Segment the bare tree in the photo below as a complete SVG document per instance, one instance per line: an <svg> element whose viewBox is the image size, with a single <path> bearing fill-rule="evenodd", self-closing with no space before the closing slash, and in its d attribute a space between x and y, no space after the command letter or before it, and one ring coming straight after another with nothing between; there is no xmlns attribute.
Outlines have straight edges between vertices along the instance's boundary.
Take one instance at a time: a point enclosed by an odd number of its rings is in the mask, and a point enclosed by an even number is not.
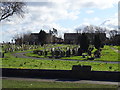
<svg viewBox="0 0 120 90"><path fill-rule="evenodd" d="M7 19L8 19L8 17L15 15L17 15L21 17L23 17L25 12L24 10L24 6L25 6L27 5L23 2L17 2L19 1L15 2L17 1L13 2L10 2L10 0L7 0L7 2L0 2L0 21Z"/></svg>
<svg viewBox="0 0 120 90"><path fill-rule="evenodd" d="M117 36L118 31L117 33L117 30L112 30L109 32L110 38L113 38L116 34Z"/></svg>
<svg viewBox="0 0 120 90"><path fill-rule="evenodd" d="M23 34L19 34L18 36L18 34L13 37L13 39L17 45L18 43L20 46L23 42L23 44L27 44L33 41L32 40L31 32L27 32Z"/></svg>
<svg viewBox="0 0 120 90"><path fill-rule="evenodd" d="M57 35L58 33L57 29L53 28L53 32L52 30L49 30L49 33L52 35Z"/></svg>
<svg viewBox="0 0 120 90"><path fill-rule="evenodd" d="M94 27L95 26L92 25L84 27L84 29L83 33L94 33Z"/></svg>
<svg viewBox="0 0 120 90"><path fill-rule="evenodd" d="M84 26L83 33L95 33L96 32L101 33L105 33L107 29L105 28L100 27L98 26L90 25L85 27Z"/></svg>

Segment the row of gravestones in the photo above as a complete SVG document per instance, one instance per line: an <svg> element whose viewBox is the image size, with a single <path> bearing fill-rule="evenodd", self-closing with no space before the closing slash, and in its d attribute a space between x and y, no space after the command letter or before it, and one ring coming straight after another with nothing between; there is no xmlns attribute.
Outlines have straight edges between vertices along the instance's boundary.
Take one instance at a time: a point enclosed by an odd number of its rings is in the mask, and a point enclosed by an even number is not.
<svg viewBox="0 0 120 90"><path fill-rule="evenodd" d="M31 47L27 47L23 46L25 47L18 46L14 48L13 48L10 46L9 48L5 48L4 51L4 52L0 52L0 58L4 58L5 56L5 54L4 53L12 52L17 51L21 51L33 49L37 49L38 47L39 46ZM2 48L3 48L3 47L2 46Z"/></svg>
<svg viewBox="0 0 120 90"><path fill-rule="evenodd" d="M26 50L35 49L39 48L39 46L25 46L27 45L20 46L16 46L8 45L9 48L5 48L4 51L5 52L0 52L0 58L4 58L4 53L12 52L17 51L22 51ZM4 45L2 45L2 50L4 47ZM45 55L47 55L47 52L45 52ZM52 46L54 45L50 45L48 46ZM46 47L46 46L45 45L45 47Z"/></svg>
<svg viewBox="0 0 120 90"><path fill-rule="evenodd" d="M39 47L35 46L37 47L28 47L26 46L24 47L19 46L14 48L11 47L7 48L4 50L6 54L8 52L21 51L33 49L37 49Z"/></svg>
<svg viewBox="0 0 120 90"><path fill-rule="evenodd" d="M26 45L20 46L10 45L6 45L9 47L4 49L5 53L10 52L19 51L23 51L32 49L36 49L40 47L38 46L33 46L35 45L30 46ZM46 45L48 44L44 45L44 47L48 47L49 46L50 47L54 45ZM2 49L4 46L5 45L2 45Z"/></svg>
<svg viewBox="0 0 120 90"><path fill-rule="evenodd" d="M33 53L36 54L40 55L40 56L44 55L46 57L48 54L49 51L51 54L52 55L47 57L52 58L59 58L64 57L77 56L83 56L84 59L86 55L83 55L83 53L81 49L82 48L74 48L72 49L68 48L65 50L61 50L61 48L56 48L58 49L53 48L52 49L46 50L34 50ZM100 50L96 50L94 53L94 58L92 57L92 59L97 58L100 58ZM88 51L88 55L92 56L91 55L92 54L90 50ZM90 57L89 59L91 59Z"/></svg>
<svg viewBox="0 0 120 90"><path fill-rule="evenodd" d="M82 54L79 48L69 49L68 47L67 50L63 51L65 50L61 50L61 48L56 48L58 49L53 48L48 51L46 50L34 50L33 53L36 54L40 55L41 56L42 55L47 56L49 51L51 54L52 55L48 57L50 58L55 58L68 57L73 56L82 55Z"/></svg>

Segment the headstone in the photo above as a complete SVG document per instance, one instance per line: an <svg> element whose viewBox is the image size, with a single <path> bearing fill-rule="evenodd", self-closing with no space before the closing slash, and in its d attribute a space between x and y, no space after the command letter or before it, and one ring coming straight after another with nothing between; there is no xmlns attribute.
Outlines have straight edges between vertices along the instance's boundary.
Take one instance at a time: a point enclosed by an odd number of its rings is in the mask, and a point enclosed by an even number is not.
<svg viewBox="0 0 120 90"><path fill-rule="evenodd" d="M80 48L78 48L77 56L78 54L78 56L82 56L82 49Z"/></svg>
<svg viewBox="0 0 120 90"><path fill-rule="evenodd" d="M73 55L77 54L75 53L75 49L72 49L72 55Z"/></svg>
<svg viewBox="0 0 120 90"><path fill-rule="evenodd" d="M51 54L53 58L54 56L54 51L52 49Z"/></svg>
<svg viewBox="0 0 120 90"><path fill-rule="evenodd" d="M41 55L39 56L43 55L43 51L41 49L38 53L38 55Z"/></svg>
<svg viewBox="0 0 120 90"><path fill-rule="evenodd" d="M34 50L33 52L34 54L38 54L39 50Z"/></svg>
<svg viewBox="0 0 120 90"><path fill-rule="evenodd" d="M46 57L48 53L45 49L44 53L45 57Z"/></svg>
<svg viewBox="0 0 120 90"><path fill-rule="evenodd" d="M70 55L71 53L69 48L66 52L66 57L70 57Z"/></svg>
<svg viewBox="0 0 120 90"><path fill-rule="evenodd" d="M101 54L100 55L100 50L96 50L94 53L94 57L96 58L100 58Z"/></svg>
<svg viewBox="0 0 120 90"><path fill-rule="evenodd" d="M92 54L90 50L87 51L89 52L87 52L90 57L91 55Z"/></svg>
<svg viewBox="0 0 120 90"><path fill-rule="evenodd" d="M2 52L0 52L0 58L4 58L4 53Z"/></svg>
<svg viewBox="0 0 120 90"><path fill-rule="evenodd" d="M79 72L90 72L91 70L91 66L82 65L84 66L78 65L73 65L72 70L72 71Z"/></svg>
<svg viewBox="0 0 120 90"><path fill-rule="evenodd" d="M60 55L62 56L60 57L64 57L65 55L65 51L61 51Z"/></svg>
<svg viewBox="0 0 120 90"><path fill-rule="evenodd" d="M57 58L60 54L61 53L57 50L55 50L55 55Z"/></svg>

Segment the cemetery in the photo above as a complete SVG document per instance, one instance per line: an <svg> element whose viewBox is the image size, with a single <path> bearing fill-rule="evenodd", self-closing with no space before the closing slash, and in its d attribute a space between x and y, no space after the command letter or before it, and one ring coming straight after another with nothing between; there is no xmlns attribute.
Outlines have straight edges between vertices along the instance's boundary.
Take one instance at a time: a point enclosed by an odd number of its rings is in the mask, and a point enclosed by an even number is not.
<svg viewBox="0 0 120 90"><path fill-rule="evenodd" d="M0 1L0 20L2 29L0 41L0 64L2 85L0 84L3 88L64 88L102 88L112 88L116 90L119 87L118 82L120 82L119 75L120 77L120 71L119 67L120 63L119 58L120 50L119 52L120 44L120 34L118 22L119 10L115 11L116 6L119 8L118 2L109 1L104 3L99 0L95 1L90 1L86 0L81 2L80 0L75 1L69 0L62 1L52 0L54 1L49 0L41 2L42 1L36 0L34 3L34 0L30 0L30 2L21 0L9 0L5 1ZM49 82L43 82L45 78ZM83 82L87 81L87 83ZM102 11L105 10L105 12Z"/></svg>
<svg viewBox="0 0 120 90"><path fill-rule="evenodd" d="M29 69L48 69L65 70L71 70L73 65L89 65L93 68L90 69L93 71L120 71L118 67L119 65L119 63L108 63L111 62L117 62L118 60L118 53L111 49L110 48L110 47L114 47L118 48L120 46L104 46L103 50L101 52L101 58L95 57L94 55L94 51L95 53L96 49L93 50L91 54L93 55L89 55L86 53L82 53L84 54L81 56L76 54L78 54L75 50L79 48L79 46L77 45L71 45L55 44L47 44L43 46L35 45L23 45L22 47L17 45L6 45L2 46L3 48L2 53L1 51L2 59L2 68L12 68ZM24 52L28 52L24 54L26 56L31 58L25 58L14 56L15 53L21 53ZM90 61L109 61L107 62L88 62ZM37 59L32 58L32 57L36 57ZM94 59L89 59L92 58ZM81 61L83 62L80 62Z"/></svg>

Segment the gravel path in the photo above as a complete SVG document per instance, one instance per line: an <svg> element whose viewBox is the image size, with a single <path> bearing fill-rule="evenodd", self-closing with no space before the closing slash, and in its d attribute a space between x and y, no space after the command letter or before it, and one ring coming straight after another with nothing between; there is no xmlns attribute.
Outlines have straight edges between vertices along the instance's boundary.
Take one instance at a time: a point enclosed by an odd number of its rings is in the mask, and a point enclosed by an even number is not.
<svg viewBox="0 0 120 90"><path fill-rule="evenodd" d="M116 61L111 61L113 62L109 61L95 61L81 60L75 60L71 59L73 60L67 59L57 59L43 58L33 57L25 56L26 53L33 52L31 51L27 52L14 53L13 56L20 58L26 58L35 59L42 60L40 59L45 60L55 60L68 61L76 61L83 62L87 61L88 62L92 62L105 63L111 63L116 64L120 63L118 60L118 62Z"/></svg>
<svg viewBox="0 0 120 90"><path fill-rule="evenodd" d="M83 80L69 79L48 79L34 78L25 78L11 77L2 77L2 80L20 80L31 81L35 81L48 82L60 82L73 83L78 83L91 84L98 84L111 85L118 85L119 82L115 82L103 81L97 81L87 80Z"/></svg>

